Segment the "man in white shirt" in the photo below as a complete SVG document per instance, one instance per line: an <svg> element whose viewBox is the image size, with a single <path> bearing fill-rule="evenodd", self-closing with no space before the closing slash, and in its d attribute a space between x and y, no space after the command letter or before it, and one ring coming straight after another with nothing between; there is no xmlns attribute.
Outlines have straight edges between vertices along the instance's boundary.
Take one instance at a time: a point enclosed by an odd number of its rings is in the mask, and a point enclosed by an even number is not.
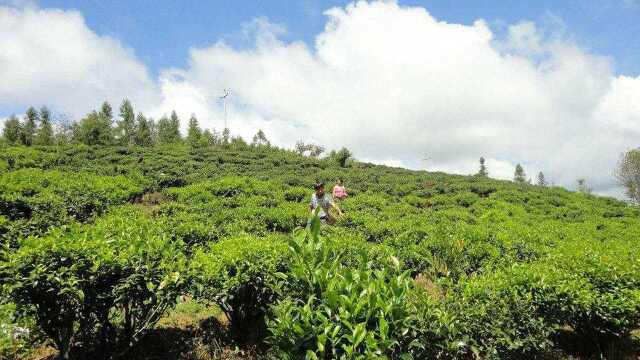
<svg viewBox="0 0 640 360"><path fill-rule="evenodd" d="M329 209L332 208L337 212L339 216L342 216L343 214L341 210L333 201L330 195L325 193L324 188L324 183L320 182L314 185L315 192L312 195L310 204L309 208L312 215L318 207L320 208L318 212L318 216L323 223L331 223L333 219L329 216Z"/></svg>

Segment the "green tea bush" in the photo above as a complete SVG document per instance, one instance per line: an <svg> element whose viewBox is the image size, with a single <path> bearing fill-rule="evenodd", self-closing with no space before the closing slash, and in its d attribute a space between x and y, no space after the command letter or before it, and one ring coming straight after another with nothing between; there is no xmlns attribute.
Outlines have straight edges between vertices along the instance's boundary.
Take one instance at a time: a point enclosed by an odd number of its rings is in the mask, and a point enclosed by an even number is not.
<svg viewBox="0 0 640 360"><path fill-rule="evenodd" d="M249 178L227 177L222 179L195 184L180 188L174 188L167 190L167 194L176 200L182 202L203 202L211 200L217 197L234 197L240 195L268 195L273 191L267 182L256 180Z"/></svg>
<svg viewBox="0 0 640 360"><path fill-rule="evenodd" d="M173 242L160 231L160 227L133 207L129 206L117 210L92 225L83 226L77 225L55 229L46 237L38 238L31 237L21 242L19 249L8 254L8 261L1 267L4 281L11 279L7 289L10 298L16 305L20 314L33 317L41 330L54 343L62 358L68 358L78 352L98 353L105 357L126 350L149 330L168 308L172 306L184 287L185 281L185 258L180 249L180 245Z"/></svg>
<svg viewBox="0 0 640 360"><path fill-rule="evenodd" d="M157 217L163 220L162 223L165 233L170 235L173 239L180 240L189 248L204 244L213 241L217 241L225 235L225 231L222 224L228 217L218 216L222 213L216 213L217 216L209 213L209 210L217 208L215 206L205 211L199 207L192 207L175 204L170 204L154 211Z"/></svg>
<svg viewBox="0 0 640 360"><path fill-rule="evenodd" d="M18 237L23 237L32 234L42 234L52 226L57 226L74 221L86 221L93 216L102 212L109 206L123 203L141 194L142 188L132 181L122 177L109 177L86 174L74 174L74 176L58 171L45 171L37 169L22 169L0 175L0 214L11 221L6 237L15 244Z"/></svg>
<svg viewBox="0 0 640 360"><path fill-rule="evenodd" d="M277 236L262 238L250 236L241 236L220 241L201 248L196 251L191 262L191 273L193 280L194 293L199 300L212 302L218 305L227 317L232 326L240 329L247 326L254 327L260 327L264 322L264 315L268 312L269 308L277 299L278 273L287 270L289 261L289 253L285 241Z"/></svg>
<svg viewBox="0 0 640 360"><path fill-rule="evenodd" d="M542 275L526 267L516 266L511 271L499 272L464 283L460 292L451 294L449 300L460 315L466 334L470 339L475 352L486 358L507 358L519 356L539 356L552 346L551 337L560 325L551 308L555 305L547 304L546 300L553 301L554 290L546 289Z"/></svg>
<svg viewBox="0 0 640 360"><path fill-rule="evenodd" d="M293 188L288 188L284 193L284 198L286 201L295 202L303 202L308 198L310 198L310 190L302 187L291 187Z"/></svg>
<svg viewBox="0 0 640 360"><path fill-rule="evenodd" d="M1 150L3 150L0 154L0 158L6 161L8 170L27 168L34 168L47 169L52 167L57 164L58 157L59 157L57 149L51 148L52 151L48 151L48 148L44 147L8 147Z"/></svg>
<svg viewBox="0 0 640 360"><path fill-rule="evenodd" d="M613 341L623 338L640 325L638 289L625 289L622 281L615 287L608 289L599 289L588 274L588 266L579 271L574 265L581 262L580 257L573 254L570 267L562 263L562 259L554 258L531 264L517 264L504 270L465 282L460 293L452 294L452 302L459 312L466 326L466 335L471 338L478 352L484 356L497 358L541 354L550 349L554 336L561 327L568 326L588 342L594 342L603 348ZM612 279L624 277L622 272L617 274L609 273Z"/></svg>
<svg viewBox="0 0 640 360"><path fill-rule="evenodd" d="M472 193L474 193L483 198L488 196L497 191L497 186L488 181L484 183L482 183L482 182L470 184L469 189Z"/></svg>
<svg viewBox="0 0 640 360"><path fill-rule="evenodd" d="M621 243L611 244L595 243L588 247L576 242L570 242L563 245L560 252L548 258L545 262L556 269L572 276L579 276L584 284L580 288L571 298L571 301L558 311L564 322L569 325L578 333L590 341L598 343L603 346L617 339L621 339L640 326L640 254L628 252L628 248Z"/></svg>
<svg viewBox="0 0 640 360"><path fill-rule="evenodd" d="M276 207L264 209L260 212L260 216L268 230L287 233L291 232L296 228L304 225L307 218L307 212L308 206L305 204L291 204L287 203Z"/></svg>
<svg viewBox="0 0 640 360"><path fill-rule="evenodd" d="M93 269L106 264L128 264L123 259L102 261L100 238L126 238L129 233L164 239L183 258L190 258L191 289L202 303L215 302L237 324L260 324L265 315L279 335L275 342L280 357L326 356L362 357L469 358L542 358L566 345L558 336L569 332L574 340L599 345L601 352L575 355L585 357L608 356L602 351L640 327L638 319L640 208L613 199L577 194L559 188L522 185L487 178L405 170L355 162L346 168L272 147L248 147L237 141L234 145L193 148L183 145L144 147L61 146L57 147L5 147L0 153L0 234L12 244L0 257L0 267L19 259L26 269L28 259L54 275L72 266L58 260L45 262L44 257L64 250L80 261L60 281L72 276L92 285L102 278ZM336 309L351 309L343 316L353 325L364 321L352 311L351 291L377 290L357 313L380 312L379 299L395 305L390 280L405 273L409 286L397 285L405 306L394 310L414 316L406 336L389 330L401 345L383 345L379 323L365 323L366 338L353 348L353 327L331 321L341 327L321 354L317 342L325 318L336 319ZM320 230L324 238L305 252L305 262L312 271L302 274L284 238L305 222L312 183L322 179L330 190L335 178L343 178L349 197L339 203L346 216ZM97 349L102 337L118 344L123 337L123 307L110 296L99 295L105 305L113 304L108 324L82 312L84 303L71 295L61 295L80 319L94 319L73 330L99 342L87 347ZM99 217L108 207L140 197L141 192L161 192L162 202L141 201L141 213L122 213L123 222L130 221L121 235L96 235L93 242L82 238L113 216ZM328 290L313 284L329 284L341 299L329 304L323 294ZM41 257L18 248L20 242L31 248L42 239ZM380 343L379 354L365 343L371 338ZM127 271L127 280L136 272L149 277L147 269ZM400 272L385 259L397 256ZM295 326L307 329L315 341L303 336ZM343 272L358 280L350 284L340 277ZM123 244L116 242L103 249L120 249ZM45 275L29 270L41 283ZM285 337L290 336L302 345L297 348ZM278 317L289 321L287 326L277 324ZM281 315L275 316L270 306L275 304ZM71 236L79 239L78 249L74 248ZM106 284L101 294L113 292ZM103 337L100 330L117 335ZM96 220L97 225L77 225ZM32 234L43 238L26 240ZM29 308L16 302L18 309ZM388 322L395 318L382 316Z"/></svg>
<svg viewBox="0 0 640 360"><path fill-rule="evenodd" d="M423 208L427 205L427 201L424 198L417 195L411 194L403 198L404 201L413 206L419 208Z"/></svg>
<svg viewBox="0 0 640 360"><path fill-rule="evenodd" d="M364 253L367 259L389 259L394 253L395 250L385 244L380 244L368 242L364 237L358 234L339 227L328 227L322 230L324 245L332 251L340 255L340 260L341 264L347 267L360 267L362 259L361 255Z"/></svg>
<svg viewBox="0 0 640 360"><path fill-rule="evenodd" d="M397 236L385 240L384 244L392 248L394 252L405 268L411 270L413 277L430 269L433 259L433 253L428 247L423 245L423 241L429 236L430 229L422 227L407 231Z"/></svg>
<svg viewBox="0 0 640 360"><path fill-rule="evenodd" d="M473 193L462 193L455 196L454 197L454 201L455 201L457 205L467 208L471 206L479 200L479 196Z"/></svg>

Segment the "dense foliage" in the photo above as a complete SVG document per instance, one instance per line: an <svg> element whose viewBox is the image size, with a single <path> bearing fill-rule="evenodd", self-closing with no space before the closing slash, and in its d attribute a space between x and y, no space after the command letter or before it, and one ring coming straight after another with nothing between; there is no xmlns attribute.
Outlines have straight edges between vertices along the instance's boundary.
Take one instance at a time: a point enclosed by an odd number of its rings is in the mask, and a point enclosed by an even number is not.
<svg viewBox="0 0 640 360"><path fill-rule="evenodd" d="M0 152L0 232L5 246L1 256L2 286L0 313L6 325L0 334L1 354L19 354L40 338L48 338L63 355L123 356L182 295L221 310L234 329L254 329L265 353L277 358L509 358L540 357L562 349L564 333L594 346L596 354L604 354L640 327L640 209L616 200L557 188L494 180L483 175L461 176L405 170L355 162L348 153L337 153L323 159L274 148L258 138L253 146L240 142L198 146L180 145L148 148L135 146L59 146L5 147ZM345 214L334 226L319 226L314 219L306 229L311 185L319 179L330 183L341 176L350 195L339 203ZM122 135L135 143L129 108L121 108L128 122L121 125ZM7 329L31 327L29 335L14 341Z"/></svg>
<svg viewBox="0 0 640 360"><path fill-rule="evenodd" d="M126 351L129 345L136 342L162 315L166 309L174 304L184 285L185 258L177 242L172 241L163 233L161 228L134 208L126 207L114 211L90 226L73 225L52 230L47 236L40 238L30 237L22 241L18 250L10 253L3 267L3 279L8 281L5 289L22 314L32 315L40 328L55 344L64 358L68 358L76 343L84 344L83 352L95 352L101 356L108 356L117 351Z"/></svg>
<svg viewBox="0 0 640 360"><path fill-rule="evenodd" d="M364 252L360 253L359 266L349 267L342 264L338 253L319 237L320 221L316 216L310 222L305 232L301 232L289 243L292 251L293 261L289 275L283 274L284 282L283 288L289 288L289 294L273 307L273 319L269 325L271 336L270 340L280 358L341 359L388 357L392 358L409 357L413 350L422 346L417 338L416 309L408 299L412 284L408 271L401 272L398 260L392 257L393 266L386 266L385 262L375 267Z"/></svg>
<svg viewBox="0 0 640 360"><path fill-rule="evenodd" d="M133 181L121 176L114 177L104 176L98 176L88 173L77 172L72 175L68 173L52 170L29 169L25 168L7 173L0 177L0 216L5 218L4 224L0 222L0 237L5 239L4 243L15 247L18 238L30 235L40 235L47 231L50 227L62 225L73 221L84 222L93 216L102 212L109 206L123 203L142 193L142 188Z"/></svg>

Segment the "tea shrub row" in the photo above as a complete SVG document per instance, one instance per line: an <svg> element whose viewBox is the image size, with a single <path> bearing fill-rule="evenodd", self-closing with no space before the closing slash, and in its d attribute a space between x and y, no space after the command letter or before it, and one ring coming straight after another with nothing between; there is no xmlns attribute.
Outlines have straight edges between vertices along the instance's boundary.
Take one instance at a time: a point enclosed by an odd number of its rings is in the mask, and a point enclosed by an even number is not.
<svg viewBox="0 0 640 360"><path fill-rule="evenodd" d="M42 235L50 228L73 222L86 222L94 216L100 214L110 206L124 203L142 194L142 187L130 180L124 177L97 176L89 173L67 173L54 170L26 169L21 169L0 175L0 236L5 239L4 244L15 246L18 238L23 238L32 235Z"/></svg>
<svg viewBox="0 0 640 360"><path fill-rule="evenodd" d="M483 178L419 172L359 163L345 169L278 149L261 149L109 148L79 146L50 148L7 148L0 155L0 197L4 211L0 213L0 234L12 244L1 254L4 306L14 312L15 321L31 321L64 353L127 357L126 353L183 294L223 311L233 329L256 330L275 358L508 358L541 357L558 348L560 336L568 331L604 350L640 328L640 210L613 199ZM314 219L306 229L311 184L318 180L330 181L342 176L350 196L339 204L346 214L332 227L320 227ZM146 204L142 192L159 200ZM141 204L119 205L130 200Z"/></svg>

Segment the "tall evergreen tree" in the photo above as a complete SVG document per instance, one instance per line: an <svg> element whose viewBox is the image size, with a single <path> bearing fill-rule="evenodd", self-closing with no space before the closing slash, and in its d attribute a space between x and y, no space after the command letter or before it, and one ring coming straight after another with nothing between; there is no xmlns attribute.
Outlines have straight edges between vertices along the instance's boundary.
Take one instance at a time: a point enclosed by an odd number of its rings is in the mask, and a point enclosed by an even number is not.
<svg viewBox="0 0 640 360"><path fill-rule="evenodd" d="M170 119L164 116L158 121L157 126L158 138L158 142L162 144L171 144L179 142L181 139L179 129L179 120L175 111L173 111Z"/></svg>
<svg viewBox="0 0 640 360"><path fill-rule="evenodd" d="M54 145L54 136L51 118L51 114L47 107L43 106L40 110L40 125L35 135L34 143L38 145Z"/></svg>
<svg viewBox="0 0 640 360"><path fill-rule="evenodd" d="M270 143L261 129L259 129L257 133L254 136L252 140L252 146L270 146Z"/></svg>
<svg viewBox="0 0 640 360"><path fill-rule="evenodd" d="M147 124L150 132L151 138L151 144L154 145L158 143L159 142L158 137L158 128L157 124L153 118L147 118Z"/></svg>
<svg viewBox="0 0 640 360"><path fill-rule="evenodd" d="M222 143L225 144L229 144L230 140L230 132L229 128L225 128L222 133Z"/></svg>
<svg viewBox="0 0 640 360"><path fill-rule="evenodd" d="M171 136L173 140L173 142L178 142L182 140L182 138L180 132L180 120L177 114L174 109L171 114L170 119L170 126Z"/></svg>
<svg viewBox="0 0 640 360"><path fill-rule="evenodd" d="M113 136L111 126L109 120L96 111L93 111L80 121L74 129L74 140L89 145L109 145L113 144Z"/></svg>
<svg viewBox="0 0 640 360"><path fill-rule="evenodd" d="M135 114L132 106L128 99L124 99L120 107L120 119L118 123L118 140L121 145L133 145L135 142Z"/></svg>
<svg viewBox="0 0 640 360"><path fill-rule="evenodd" d="M147 120L140 111L137 116L136 123L136 130L135 143L140 146L151 146L153 143L152 134Z"/></svg>
<svg viewBox="0 0 640 360"><path fill-rule="evenodd" d="M479 161L480 163L480 168L478 174L480 176L486 177L488 176L488 172L485 164L485 160L484 157L480 157Z"/></svg>
<svg viewBox="0 0 640 360"><path fill-rule="evenodd" d="M102 116L105 119L109 120L110 124L112 123L113 119L113 110L110 104L106 101L105 100L101 106L101 109L98 115Z"/></svg>
<svg viewBox="0 0 640 360"><path fill-rule="evenodd" d="M197 147L201 145L202 131L199 126L195 114L192 114L188 124L188 128L187 141L191 147Z"/></svg>
<svg viewBox="0 0 640 360"><path fill-rule="evenodd" d="M516 166L514 176L514 181L520 183L526 183L526 175L522 166L518 163Z"/></svg>
<svg viewBox="0 0 640 360"><path fill-rule="evenodd" d="M158 139L158 143L164 145L171 143L170 128L170 121L166 116L162 116L158 121L157 123Z"/></svg>
<svg viewBox="0 0 640 360"><path fill-rule="evenodd" d="M15 144L20 142L21 138L21 125L19 119L15 115L11 115L4 123L3 134L4 139L11 145L15 145Z"/></svg>
<svg viewBox="0 0 640 360"><path fill-rule="evenodd" d="M548 185L544 175L542 171L541 170L538 174L537 179L537 185L540 186L544 187Z"/></svg>
<svg viewBox="0 0 640 360"><path fill-rule="evenodd" d="M39 115L37 111L32 107L28 107L25 117L24 122L21 127L21 142L23 145L30 146L33 144L36 131L37 131L37 124L39 120Z"/></svg>

